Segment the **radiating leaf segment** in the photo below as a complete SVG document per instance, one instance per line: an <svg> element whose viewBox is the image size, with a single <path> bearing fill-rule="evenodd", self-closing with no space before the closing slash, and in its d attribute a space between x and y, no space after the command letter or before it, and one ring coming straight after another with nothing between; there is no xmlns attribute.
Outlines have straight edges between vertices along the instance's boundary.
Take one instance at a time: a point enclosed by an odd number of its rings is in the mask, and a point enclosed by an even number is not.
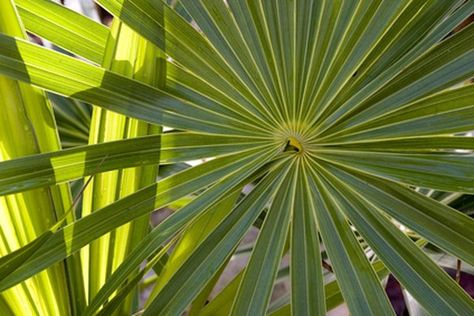
<svg viewBox="0 0 474 316"><path fill-rule="evenodd" d="M102 172L86 195L82 217L28 245L39 232L20 245L25 247L0 259L0 289L7 290L83 249L78 271L85 276L85 303L70 313L91 315L114 310L127 314L139 309L129 295L151 265L140 271L142 262L162 258L162 248L179 239L143 309L145 315L179 315L191 305L194 314L264 315L269 311L270 299L282 257L289 254L291 291L286 305L274 312L279 315L323 315L343 299L352 315L388 315L394 312L379 279L390 271L428 312L465 315L474 309L473 300L399 228L399 222L434 245L472 265L474 261L474 222L470 217L413 189L419 187L462 194L474 194L473 139L464 135L474 129L474 87L468 81L474 74L474 24L452 32L474 9L473 1L326 1L300 0L262 1L180 0L176 8L159 1L135 0L100 0L96 1L116 17L111 30L82 17L73 23L58 17L76 14L44 0L15 2L27 28L86 60L81 60L31 44L12 33L0 34L0 73L13 82L21 81L51 92L94 104L90 145L1 162L0 193L7 194L44 187L91 175L95 167ZM260 228L247 267L209 306L200 306L252 224ZM193 194L192 198L151 231L146 228L148 213ZM156 167L144 165L169 164L203 158L212 159L155 182ZM328 257L338 283L325 283L321 263L323 254ZM147 124L171 127L179 132L159 133ZM364 248L370 248L381 261L370 262ZM251 190L237 199L245 185L251 185ZM26 204L24 212L34 212L34 205ZM44 300L52 303L57 297L49 294ZM218 307L224 296L232 301ZM85 39L71 43L70 35ZM121 304L115 297L129 297ZM23 310L18 305L4 309ZM61 31L54 32L53 21ZM8 264L20 262L14 269ZM85 27L96 30L93 35Z"/></svg>

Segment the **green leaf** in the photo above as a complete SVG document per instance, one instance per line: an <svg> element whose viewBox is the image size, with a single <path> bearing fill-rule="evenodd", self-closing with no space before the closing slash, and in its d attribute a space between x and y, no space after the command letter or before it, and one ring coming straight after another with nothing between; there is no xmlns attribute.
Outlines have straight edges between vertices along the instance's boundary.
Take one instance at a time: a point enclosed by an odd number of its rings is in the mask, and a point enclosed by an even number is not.
<svg viewBox="0 0 474 316"><path fill-rule="evenodd" d="M178 271L181 266L191 255L194 249L205 239L207 235L211 233L225 216L232 210L235 203L241 192L242 188L236 188L232 194L225 197L223 197L204 214L198 217L194 222L190 223L180 239L175 246L166 265L164 266L159 278L155 285L153 290L148 299L148 301L154 298L174 274ZM212 202L208 200L209 205Z"/></svg>
<svg viewBox="0 0 474 316"><path fill-rule="evenodd" d="M228 315L230 314L234 299L238 290L244 271L242 270L232 279L226 287L219 292L219 293L209 304L205 305L201 311L198 315L201 316L207 316Z"/></svg>
<svg viewBox="0 0 474 316"><path fill-rule="evenodd" d="M146 0L97 0L97 2L113 15L118 17L127 24L131 24L132 28L147 39L156 44L160 48L164 49L164 32L160 29L164 28L161 24L163 20L163 16L162 1L151 2ZM140 27L133 27L137 22L135 21L140 21Z"/></svg>
<svg viewBox="0 0 474 316"><path fill-rule="evenodd" d="M333 147L337 149L340 148L349 149L359 151L394 152L401 153L442 153L444 152L453 153L457 150L461 150L465 151L474 149L474 138L467 136L434 136L432 137L420 137L396 139L363 141L340 144L326 144L328 148Z"/></svg>
<svg viewBox="0 0 474 316"><path fill-rule="evenodd" d="M262 157L262 150L218 158L164 179L103 208L63 228L51 236L47 242L37 249L36 255L22 265L18 266L16 270L0 282L0 290L8 288L28 278L47 267L65 258L102 235L134 219L166 205L180 198L196 191L241 168L250 162L260 161L257 167L268 161L272 156ZM0 266L4 261L0 259ZM177 232L171 229L172 234ZM270 153L264 151L267 155Z"/></svg>
<svg viewBox="0 0 474 316"><path fill-rule="evenodd" d="M107 43L102 65L106 68L158 88L163 87L166 77L166 65L164 53L145 40L139 35L116 19L112 24L110 36ZM94 297L110 275L120 264L131 250L149 231L149 215L146 214L114 230L91 243L81 254L86 259L84 265L85 276L88 280L89 297ZM82 207L82 217L94 211L155 182L158 171L157 165L143 167L133 168L100 174L93 177L91 183L84 192ZM90 138L91 144L120 139L160 133L162 128L96 107L93 110ZM118 301L118 314L130 312L137 293L135 291L122 300ZM116 304L110 304L108 308L112 308ZM146 62L147 68L143 67Z"/></svg>
<svg viewBox="0 0 474 316"><path fill-rule="evenodd" d="M228 71L221 61L225 61L235 73L246 89L239 89L242 91L248 90L249 94L245 97L250 101L258 101L253 103L257 111L256 114L269 119L278 124L274 114L265 107L264 104L274 104L275 102L264 87L254 63L249 55L244 43L232 19L231 15L224 2L211 1L202 3L194 1L184 1L182 4L203 32L212 45L220 54L222 58L217 57L212 59L202 57L207 57L215 53L208 50L205 55L199 54L204 61L217 72L224 74ZM172 30L171 36L176 36L180 44L186 44L192 52L199 52L198 48L202 49L206 46L204 40L196 34L191 42L190 36L186 36L177 30ZM191 66L179 56L175 56L185 66L192 70L198 68ZM177 20L173 19L174 14L170 16L170 24L178 24ZM173 57L174 50L169 51ZM200 66L199 71L204 67Z"/></svg>
<svg viewBox="0 0 474 316"><path fill-rule="evenodd" d="M205 240L199 247L195 249L192 255L169 281L147 308L144 315L154 314L159 311L161 313L179 314L183 311L193 298L206 283L208 279L214 275L253 223L280 185L285 174L280 167L270 172L253 190L250 194L245 197Z"/></svg>
<svg viewBox="0 0 474 316"><path fill-rule="evenodd" d="M91 106L82 102L49 93L48 96L53 106L54 114L57 124L62 147L64 149L88 144L90 123L91 119Z"/></svg>
<svg viewBox="0 0 474 316"><path fill-rule="evenodd" d="M310 179L310 185L313 193L317 219L321 236L332 263L342 293L351 313L357 315L381 315L394 314L392 307L376 275L357 240L346 219L338 208L334 199L328 190L329 184L323 179L316 170L312 170L313 172Z"/></svg>
<svg viewBox="0 0 474 316"><path fill-rule="evenodd" d="M235 135L256 135L256 130L248 130L253 125L205 109L200 106L181 100L150 86L73 58L38 46L19 39L16 39L0 34L0 45L2 49L0 53L0 73L14 79L27 82L56 93L99 105L109 110L152 123L184 129L229 135L230 129L235 130ZM242 127L248 124L247 129Z"/></svg>
<svg viewBox="0 0 474 316"><path fill-rule="evenodd" d="M315 206L310 198L311 193L307 179L307 175L302 169L299 175L292 213L291 261L290 266L292 287L291 296L291 306L293 315L325 315L326 311L324 296L323 280L320 249Z"/></svg>
<svg viewBox="0 0 474 316"><path fill-rule="evenodd" d="M230 137L188 133L169 133L155 136L146 136L123 140L85 146L54 152L24 157L0 163L0 194L8 194L28 190L34 188L55 184L114 169L162 163L171 163L204 158L243 151L252 148L256 148L264 143L260 141L254 142L247 138Z"/></svg>
<svg viewBox="0 0 474 316"><path fill-rule="evenodd" d="M234 194L236 190L239 193L243 182L251 175L262 166L266 159L261 157L257 160L253 160L251 164L247 159L243 167L242 172L233 174L223 179L198 196L155 228L138 243L134 249L129 255L109 278L90 304L85 312L91 314L100 307L113 292L123 283L127 280L128 275L142 263L148 257L150 253L154 253L167 239L178 232L190 221L194 219L202 213L207 216L205 212L215 207L215 204L227 193Z"/></svg>
<svg viewBox="0 0 474 316"><path fill-rule="evenodd" d="M164 50L174 59L178 60L180 64L201 77L212 82L218 90L224 91L237 100L238 109L241 113L250 112L254 117L259 118L260 124L265 124L270 127L267 122L268 113L262 103L249 88L250 84L241 77L234 75L235 68L229 67L228 63L220 56L200 33L173 10L165 5L164 11L166 38L166 44L163 37L155 35L157 29L162 29L161 14L155 4L151 4L141 0L131 0L119 3L115 0L100 0L99 3L132 28Z"/></svg>
<svg viewBox="0 0 474 316"><path fill-rule="evenodd" d="M242 278L232 309L231 315L260 315L264 314L269 303L273 285L283 253L285 241L289 230L289 221L291 213L291 209L295 198L295 186L297 179L297 167L294 165L289 166L288 176L286 176L277 192L271 206L266 213L264 222L259 234L247 267Z"/></svg>
<svg viewBox="0 0 474 316"><path fill-rule="evenodd" d="M347 217L399 281L416 299L426 310L434 314L438 313L445 314L467 314L474 309L474 302L448 274L442 270L417 246L392 223L374 206L365 200L356 191L350 190L340 181L322 168L322 173L330 184L329 191L336 202L340 211L345 213ZM449 301L444 299L450 297Z"/></svg>
<svg viewBox="0 0 474 316"><path fill-rule="evenodd" d="M138 272L132 277L129 276L127 282L110 301L107 302L104 306L96 315L104 316L109 315L116 311L124 301L129 294L138 284L143 278L146 273L153 268L153 270L156 264L157 264L167 256L167 252L172 245L172 242L169 242L166 247L162 247L154 257L147 264L145 268ZM89 306L93 305L92 302L84 312L85 316L89 312L96 312L91 310ZM98 297L96 294L94 301L95 303Z"/></svg>
<svg viewBox="0 0 474 316"><path fill-rule="evenodd" d="M399 182L424 187L447 191L456 191L468 193L474 193L474 171L472 167L474 163L474 156L467 154L457 153L447 154L429 153L423 154L372 152L367 151L347 150L321 150L318 154L318 158L363 172Z"/></svg>
<svg viewBox="0 0 474 316"><path fill-rule="evenodd" d="M282 117L283 110L282 98L280 91L280 80L278 77L274 57L272 54L265 23L261 11L260 4L256 2L234 1L230 1L228 4L232 12L239 32L241 33L258 70L255 72L255 76L260 75L272 97L275 102L268 105L274 112L274 116L278 118ZM227 28L225 33L232 31Z"/></svg>
<svg viewBox="0 0 474 316"><path fill-rule="evenodd" d="M382 116L379 118L345 131L342 135L329 137L329 142L339 142L350 143L355 141L364 140L386 139L403 137L432 136L443 135L471 131L474 127L473 119L474 113L473 107L474 103L474 85L467 85L467 86L441 92L414 102L407 106L387 115Z"/></svg>
<svg viewBox="0 0 474 316"><path fill-rule="evenodd" d="M47 231L36 238L31 242L25 246L11 253L6 255L1 258L0 272L0 281L6 278L10 274L15 271L18 267L29 259L35 254L36 250L44 244L51 237L52 233L51 231Z"/></svg>
<svg viewBox="0 0 474 316"><path fill-rule="evenodd" d="M343 297L339 286L336 279L324 285L324 289L325 299L327 309L331 310L340 305L345 301ZM377 274L380 279L384 278L390 273L381 261L377 261L372 264L373 268ZM272 316L282 316L291 315L291 304L287 304L278 309L270 314ZM205 314L203 315L209 315Z"/></svg>
<svg viewBox="0 0 474 316"><path fill-rule="evenodd" d="M51 104L44 92L24 83L0 76L0 105L2 109L0 117L0 161L38 153L59 150L60 146ZM66 214L72 203L69 186L65 184L60 186L31 191L0 197L1 230L0 255L12 258L8 255L16 249L19 256L12 260L5 270L8 272L32 253L32 247L25 253L18 249L34 241L44 240L43 236L51 224ZM14 311L14 314L60 314L77 311L85 304L85 298L80 270L76 269L80 263L77 257L72 257L59 266L54 266L14 289L2 292L2 300L9 302L6 311ZM12 0L0 2L0 33L23 38L27 37ZM67 222L72 222L74 218L70 212L67 217ZM73 295L68 297L67 290Z"/></svg>
<svg viewBox="0 0 474 316"><path fill-rule="evenodd" d="M384 36L384 32L387 28L407 5L406 2L369 1L360 3L354 10L347 10L347 12L361 17L352 20L343 34L341 39L334 44L339 45L336 51L327 53L329 69L320 85L313 86L313 89L317 87L316 94L312 102L311 106L316 109L322 105L329 105L331 99L341 93L345 93L341 90L349 80L353 79L353 74L363 72L360 65L369 54L374 52L376 43ZM350 20L347 16L343 16L346 20ZM338 68L338 71L329 71Z"/></svg>
<svg viewBox="0 0 474 316"><path fill-rule="evenodd" d="M364 198L372 203L401 223L405 225L427 239L448 252L453 254L472 265L474 262L474 256L470 250L474 245L471 237L474 233L474 221L466 215L438 202L401 185L388 181L365 175L358 173L349 173L333 166L322 163L327 170L353 188L364 192Z"/></svg>
<svg viewBox="0 0 474 316"><path fill-rule="evenodd" d="M109 31L107 27L61 5L50 0L15 0L15 4L26 29L30 32L38 36L46 39L52 42L56 45L72 53L76 54L97 64L101 64Z"/></svg>
<svg viewBox="0 0 474 316"><path fill-rule="evenodd" d="M365 60L353 77L351 82L346 90L341 90L342 94L329 108L318 130L322 130L330 128L334 129L335 123L354 109L372 104L376 100L384 97L398 90L383 88L391 83L402 84L400 88L408 83L402 73L412 73L412 79L420 78L421 74L414 73L409 65L418 60L421 65L430 58L419 59L421 55L426 54L436 60L436 54L430 54L434 49L429 50L439 41L443 39L455 26L472 13L473 6L470 2L458 9L456 13L452 14L452 10L457 6L455 2L436 1L431 3L415 2L408 3L403 10L396 18L393 24L389 26L384 36L373 49L371 54L364 56ZM437 69L438 64L424 70ZM412 92L417 93L416 89L412 88ZM398 77L403 80L393 80ZM377 93L382 89L384 93ZM452 45L450 40L447 45ZM394 102L393 107L398 105ZM447 49L445 53L450 53Z"/></svg>
<svg viewBox="0 0 474 316"><path fill-rule="evenodd" d="M16 0L28 30L81 57L75 58L27 42L11 0L0 2L0 89L6 115L1 116L0 160L18 158L0 164L0 206L2 239L0 265L0 296L0 313L15 314L53 314L60 307L71 314L198 314L322 314L344 301L353 315L386 315L394 313L379 279L391 272L431 313L466 314L472 309L472 300L423 253L428 242L466 263L473 263L473 221L468 215L474 185L472 132L474 128L473 85L473 26L469 19L474 9L474 1L347 1L96 0L115 16L111 30L47 0ZM257 242L248 242L243 252L251 255L242 273L207 305L203 303L229 262L251 225L261 230ZM143 275L152 270L159 253L181 238L174 255L158 273L156 290L142 311L135 290ZM91 123L68 110L77 106L76 101L61 102L67 108L56 112L64 124L56 128L45 94L36 88L24 94L29 84L56 94L96 105ZM67 183L55 188L54 183L90 177L92 186L76 199L84 206L78 220L63 214L68 208ZM149 229L148 216L154 209L166 206L171 214L154 229ZM58 151L58 129L65 144L109 142L127 137L131 140ZM282 278L290 279L291 288L268 307L273 288ZM143 138L138 136L156 132L157 125L170 127L173 133ZM219 213L217 207L240 194L236 206ZM283 254L289 251L289 265L277 271ZM336 271L322 274L321 258ZM203 164L190 168L190 159L205 159ZM165 164L156 183L157 164ZM52 278L51 269L68 272ZM53 290L66 279L62 292ZM84 289L88 290L86 311Z"/></svg>

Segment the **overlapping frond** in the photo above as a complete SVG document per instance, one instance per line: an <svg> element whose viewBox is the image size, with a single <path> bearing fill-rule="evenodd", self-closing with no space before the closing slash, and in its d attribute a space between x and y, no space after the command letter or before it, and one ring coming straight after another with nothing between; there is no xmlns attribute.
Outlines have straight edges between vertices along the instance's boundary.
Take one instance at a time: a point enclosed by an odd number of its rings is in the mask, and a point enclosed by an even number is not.
<svg viewBox="0 0 474 316"><path fill-rule="evenodd" d="M180 162L200 158L216 158L154 183L55 231L32 254L26 249L10 256L29 256L0 281L0 289L7 289L72 254L99 237L132 220L199 190L199 194L144 237L89 300L86 314L95 314L118 289L131 290L123 284L140 282L139 265L189 226L206 218L230 196L235 197L245 184L255 184L250 193L226 206L221 219L198 238L195 246L187 255L166 271L166 281L159 283L145 307L144 315L180 315L212 283L250 227L261 217L260 232L246 269L221 293L233 301L222 310L233 315L259 315L266 314L282 256L290 254L291 294L286 305L274 314L323 315L339 290L324 284L321 251L326 251L345 302L353 315L388 315L394 312L379 279L388 269L427 311L432 313L468 315L474 308L473 300L397 226L400 222L431 243L473 265L473 219L412 189L418 187L470 194L474 193L474 138L465 135L474 129L474 89L469 80L474 76L474 23L454 33L453 29L474 12L474 1L310 1L180 0L185 13L159 1L137 0L98 0L115 18L166 54L166 84L152 85L146 76L126 76L113 67L100 68L109 30L89 20L57 21L60 32L52 32L50 23L65 9L41 0L35 5L23 0L16 2L27 28L90 62L61 54L4 34L0 34L0 74L143 121L184 131L83 147L0 163L0 192L4 194L54 184L104 171L148 164ZM361 248L360 238L369 245L381 261L372 263ZM193 305L194 310L217 311L212 302L206 307ZM69 36L82 37L86 40L70 43ZM12 257L0 258L0 265L7 264ZM44 29L37 26L44 19ZM118 66L119 56L112 57Z"/></svg>

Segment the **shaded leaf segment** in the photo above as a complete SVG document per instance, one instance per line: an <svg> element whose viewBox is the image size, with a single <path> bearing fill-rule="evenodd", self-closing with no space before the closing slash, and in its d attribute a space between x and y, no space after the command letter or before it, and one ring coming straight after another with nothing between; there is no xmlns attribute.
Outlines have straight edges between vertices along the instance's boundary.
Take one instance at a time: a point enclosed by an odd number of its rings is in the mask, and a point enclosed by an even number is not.
<svg viewBox="0 0 474 316"><path fill-rule="evenodd" d="M118 74L5 35L0 35L0 73L65 96L70 96L134 118L179 129L186 132L76 149L6 162L4 193L15 192L116 168L148 163L171 163L198 158L218 158L169 177L54 232L47 242L25 248L22 256L4 258L4 262L23 262L15 269L3 274L0 289L5 289L58 262L100 236L137 217L194 192L201 193L150 233L125 259L92 300L87 312L93 315L136 272L140 264L212 207L251 181L255 186L207 235L155 295L143 313L181 314L218 274L256 218L265 217L247 268L225 293L232 301L221 309L237 315L265 315L285 245L289 245L291 289L289 304L280 311L302 315L321 315L343 299L353 315L389 315L394 313L379 279L387 273L381 263L371 264L359 242L367 243L385 265L428 311L461 314L473 309L472 300L453 282L395 225L397 221L445 251L471 264L474 220L411 189L416 186L462 193L474 193L473 138L464 135L474 129L473 86L466 82L474 75L474 55L473 24L456 33L451 31L473 12L473 1L300 1L186 0L180 1L192 22L171 7L146 0L98 0L99 4L168 55L166 87L155 88ZM321 269L321 252L326 250L338 283L324 284ZM69 50L95 58L86 47L100 44L99 39ZM146 145L160 138L162 151L156 151ZM50 163L56 158L63 178L58 178ZM68 158L67 153L86 154L87 158ZM212 301L202 312L216 310ZM66 22L62 28L74 31ZM57 43L65 42L59 33ZM28 168L30 162L38 173Z"/></svg>
<svg viewBox="0 0 474 316"><path fill-rule="evenodd" d="M271 158L271 151L267 150L263 152L256 150L252 154L248 153L233 155L214 160L164 179L158 183L147 187L99 210L59 230L37 249L37 255L33 256L0 282L0 288L7 288L31 276L49 266L65 258L97 238L131 220L148 213L157 208L162 207L182 197L192 193L245 166L251 164L256 168L260 167ZM3 260L12 260L12 258L1 258L0 266ZM238 174L236 175L245 178L247 174ZM225 191L225 186L217 189ZM185 219L180 225L186 224ZM199 209L190 209L195 212Z"/></svg>
<svg viewBox="0 0 474 316"><path fill-rule="evenodd" d="M243 151L265 145L269 142L264 139L254 139L190 133L169 133L155 136L147 136L86 146L44 154L21 158L0 163L0 194L8 194L48 185L53 185L110 170L122 168L154 164L167 164L204 158L208 157L208 153L212 151L217 156Z"/></svg>
<svg viewBox="0 0 474 316"><path fill-rule="evenodd" d="M427 310L433 313L445 313L464 314L469 313L473 306L471 298L442 270L407 237L386 218L379 210L356 195L356 191L349 191L344 184L326 172L323 176L333 183L329 189L337 203L340 210L345 212L350 220L362 235L371 245L374 250L397 278ZM445 297L451 297L450 301L446 301Z"/></svg>

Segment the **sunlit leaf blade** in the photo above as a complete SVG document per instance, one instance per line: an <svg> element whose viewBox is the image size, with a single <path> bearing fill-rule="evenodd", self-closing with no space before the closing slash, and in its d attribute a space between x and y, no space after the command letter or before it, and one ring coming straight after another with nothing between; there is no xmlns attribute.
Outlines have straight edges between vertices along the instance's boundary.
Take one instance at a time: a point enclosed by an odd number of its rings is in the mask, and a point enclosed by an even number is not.
<svg viewBox="0 0 474 316"><path fill-rule="evenodd" d="M166 76L166 65L164 53L117 20L112 23L110 34L108 38L102 63L103 67L157 88L163 88ZM85 249L81 253L86 278L88 279L88 293L90 297L95 297L112 272L118 267L127 255L143 238L149 231L149 215L146 214L95 240ZM145 187L156 182L158 168L156 164L98 174L91 178L90 184L84 192L82 203L82 216L86 216L94 211L112 203ZM108 111L94 106L92 115L89 142L91 144L160 133L161 127ZM117 313L131 313L136 290L118 302L118 305L110 304L108 308L115 306L119 309ZM122 290L121 295L128 292ZM155 144L156 150L160 144Z"/></svg>
<svg viewBox="0 0 474 316"><path fill-rule="evenodd" d="M158 264L160 260L163 260L167 254L167 252L172 245L172 239L166 246L161 248L158 252L154 258L148 260L146 266L141 270L135 273L134 277L130 277L131 272L127 277L127 283L119 289L118 293L110 300L105 303L103 307L96 315L109 315L115 312L126 299L127 295L129 295L138 284L142 280L146 273L152 269L154 265ZM88 313L94 313L97 312L89 307L98 305L91 303L86 309L83 314L88 316ZM94 298L94 302L95 302L102 297L96 295Z"/></svg>
<svg viewBox="0 0 474 316"><path fill-rule="evenodd" d="M67 226L52 235L47 242L37 249L37 255L19 267L0 283L0 290L5 289L31 276L49 266L65 258L102 235L140 216L148 213L157 208L162 207L182 197L194 192L243 167L251 161L255 163L257 157L261 162L255 166L260 166L270 158L261 153L268 155L271 151L254 150L253 153L238 154L216 159L166 178L155 184L147 187L91 214L74 223ZM0 266L3 261L0 257Z"/></svg>
<svg viewBox="0 0 474 316"><path fill-rule="evenodd" d="M0 85L2 102L19 95L4 82L22 81L20 89L29 84L75 101L62 102L67 109L81 100L95 105L91 124L66 111L57 112L66 145L78 145L89 137L89 144L105 143L58 151L57 130L51 117L39 115L49 107L41 91L3 104L21 109L24 100L29 106L12 120L9 111L1 117L0 131L9 131L0 141L1 160L0 167L0 201L12 202L12 211L2 217L1 240L14 236L24 241L0 252L7 254L0 259L0 314L15 314L24 300L31 314L70 308L70 314L221 315L320 315L344 302L352 315L389 315L395 313L380 281L390 273L432 314L469 314L474 301L426 255L427 249L451 256L463 266L474 263L474 226L470 210L473 190L474 70L474 1L363 1L129 0L96 0L115 17L109 29L48 0L10 0L1 2L0 16ZM16 17L14 1L29 31L68 51L59 53L27 42ZM58 283L68 282L63 291L51 291L35 285L46 267L68 271L68 275L49 279ZM61 216L68 207L67 184L53 185L74 179L87 183L76 199L82 210L71 209L66 220ZM219 293L227 268L240 261L243 253L252 253L238 276ZM257 241L238 249L238 245L253 225L261 231ZM35 197L41 191L46 202L53 198L55 215L50 219ZM153 293L139 300L136 291L144 275L143 287L155 282ZM148 226L151 211L164 207L157 217L168 216L153 229ZM40 132L23 145L22 136L31 124ZM271 290L283 280L291 287L281 296ZM170 133L162 133L158 125L172 128ZM25 201L11 199L18 196L29 196ZM46 230L46 236L29 243ZM71 265L78 254L82 262ZM28 230L39 222L34 234ZM79 3L94 6L92 0Z"/></svg>
<svg viewBox="0 0 474 316"><path fill-rule="evenodd" d="M22 264L33 256L38 248L47 241L50 237L52 233L51 231L47 231L25 246L21 248L16 251L4 256L1 258L0 275L0 281L2 280L14 271Z"/></svg>
<svg viewBox="0 0 474 316"><path fill-rule="evenodd" d="M188 69L202 78L212 83L216 89L223 91L237 101L238 110L242 113L247 112L259 120L261 124L269 124L268 120L272 115L264 105L261 99L252 91L249 77L241 77L236 74L236 69L229 66L228 62L221 57L222 51L217 52L199 32L185 21L174 11L166 6L164 11L166 28L166 51L170 56ZM162 40L153 35L147 28L154 29L159 29L163 27L159 20L158 10L147 3L148 10L145 14L141 8L133 5L137 2L143 2L139 0L126 1L120 4L116 1L102 0L101 4L137 31L160 47L164 48ZM146 26L137 24L131 17L137 15Z"/></svg>
<svg viewBox="0 0 474 316"><path fill-rule="evenodd" d="M98 64L102 62L106 42L109 31L105 26L50 0L14 0L20 16L27 30L36 35L52 42L56 45L68 51Z"/></svg>
<svg viewBox="0 0 474 316"><path fill-rule="evenodd" d="M209 299L215 287L218 283L221 277L225 275L225 269L231 258L229 258L215 275L214 277L210 279L206 285L195 298L191 304L189 311L189 316L195 316L199 315L203 307L209 303ZM209 215L207 219L203 217L211 225L206 225L206 230L200 232L200 237L199 241L202 241L207 234L205 233L211 232L215 227L210 226L213 225L217 226L218 222L224 217L222 216L229 213L237 202L243 191L238 188L234 194L230 195L224 199L222 199L217 208L220 216L216 218L211 222L209 219ZM194 238L192 234L188 234L188 240ZM184 262L186 258L182 258L181 261ZM197 231L197 229L191 232L192 233ZM198 222L195 223L198 224L200 223ZM199 227L198 225L195 227Z"/></svg>
<svg viewBox="0 0 474 316"><path fill-rule="evenodd" d="M22 40L13 38L0 34L0 45L2 49L0 53L0 72L15 79L36 85L53 92L96 104L113 111L149 122L184 129L222 134L229 134L230 130L235 128L235 135L249 135L257 133L243 128L244 122L209 111L199 106L184 101L152 87L103 69L50 50L39 47ZM139 95L135 91L140 91Z"/></svg>
<svg viewBox="0 0 474 316"><path fill-rule="evenodd" d="M103 303L105 307L100 310L100 314L106 314L113 307L107 302L109 297L117 290L124 291L130 291L130 275L134 273L133 271L138 269L143 262L148 258L149 254L155 252L171 235L180 231L187 221L192 221L201 212L206 212L206 207L201 207L191 208L194 204L190 207L185 207L179 210L180 212L153 230L141 240L131 252L129 256L125 258L121 264L107 280L105 284L100 289L84 312L84 315L94 315ZM143 268L133 280L135 286L140 280L150 269ZM196 200L201 202L209 197L204 193L201 198ZM113 299L115 301L116 295ZM140 279L138 275L141 275Z"/></svg>
<svg viewBox="0 0 474 316"><path fill-rule="evenodd" d="M244 270L243 270L236 275L224 289L220 291L218 295L208 304L203 307L199 315L199 316L224 315L228 315L230 312L233 304L233 300L238 290L243 274Z"/></svg>
<svg viewBox="0 0 474 316"><path fill-rule="evenodd" d="M136 21L140 21L140 28L136 27L132 27L142 35L153 43L157 43L159 48L164 49L164 34L160 29L164 27L161 24L163 20L162 1L151 2L146 0L97 0L96 2L98 3L114 15L120 17L121 20L128 24L136 25ZM134 23L129 23L133 21Z"/></svg>
<svg viewBox="0 0 474 316"><path fill-rule="evenodd" d="M205 240L206 236L211 233L228 213L232 210L234 205L242 190L242 188L236 188L232 189L233 193L224 198L223 196L216 203L209 207L207 212L198 218L188 226L180 239L175 246L172 253L162 271L159 278L154 287L153 290L148 299L149 302L156 296L171 278L179 269L186 260L191 256L194 249L199 246L200 243ZM207 196L209 206L212 202L211 202Z"/></svg>
<svg viewBox="0 0 474 316"><path fill-rule="evenodd" d="M240 192L238 184L243 178L247 176L256 169L251 167L247 172L229 177L210 188L165 221L152 230L136 247L111 276L95 297L84 313L89 314L93 314L121 284L125 282L128 276L134 269L138 268L141 263L165 241L173 234L182 229L187 222L193 220L199 215L215 207L216 201L230 191L234 194ZM207 216L209 212L207 212L203 217ZM237 185L237 190L234 189Z"/></svg>
<svg viewBox="0 0 474 316"><path fill-rule="evenodd" d="M199 159L242 151L263 145L265 142L260 141L253 142L247 138L228 137L187 133L168 133L160 135L140 137L124 140L74 148L55 152L26 157L0 163L0 194L8 194L48 185L55 184L114 169L162 163L163 164Z"/></svg>
<svg viewBox="0 0 474 316"><path fill-rule="evenodd" d="M51 105L45 93L27 84L19 82L0 75L0 105L2 109L0 117L0 161L38 153L59 150L60 145ZM22 259L14 258L7 267L7 272L33 253L31 248L25 253L18 249L35 240L44 240L43 236L51 224L64 215L71 206L71 198L69 186L65 185L36 190L0 197L0 253L11 259L10 255L15 249ZM84 300L83 281L78 268L80 264L77 257L72 257L61 264L50 268L24 283L1 293L2 301L7 301L9 306L6 310L11 310L15 314L56 314L75 312L85 304ZM0 33L22 38L27 37L12 1L1 1L0 6ZM75 219L70 212L67 221L71 222ZM74 297L68 296L69 291ZM0 51L4 50L0 45Z"/></svg>

